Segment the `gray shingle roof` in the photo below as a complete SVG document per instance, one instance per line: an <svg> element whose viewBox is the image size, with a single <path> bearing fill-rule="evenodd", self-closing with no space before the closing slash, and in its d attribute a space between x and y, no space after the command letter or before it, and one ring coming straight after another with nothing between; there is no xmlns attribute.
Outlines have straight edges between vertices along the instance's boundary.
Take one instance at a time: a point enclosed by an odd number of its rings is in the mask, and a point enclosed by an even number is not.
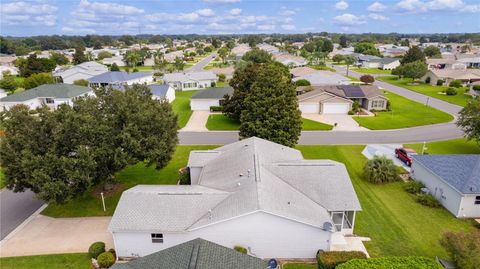
<svg viewBox="0 0 480 269"><path fill-rule="evenodd" d="M111 231L131 230L148 231L186 231L198 229L221 221L260 211L323 229L325 222L332 222L328 211L339 210L360 210L360 205L347 172L343 164L328 160L305 160L298 150L257 138L251 138L220 147L212 151L207 151L202 155L199 150L192 153L188 167L203 167L197 185L185 186L137 186L123 193L109 227ZM166 191L168 195L159 195Z"/></svg>
<svg viewBox="0 0 480 269"><path fill-rule="evenodd" d="M413 155L414 162L418 163L423 166L446 182L447 183L461 193L466 194L480 193L480 154L452 154L448 155Z"/></svg>
<svg viewBox="0 0 480 269"><path fill-rule="evenodd" d="M111 267L113 269L199 269L224 269L228 268L235 269L263 269L267 268L267 262L261 259L247 255L203 239L198 238L172 247L123 264L119 263Z"/></svg>
<svg viewBox="0 0 480 269"><path fill-rule="evenodd" d="M217 78L216 74L210 71L202 71L198 72L186 72L168 73L164 75L162 79L167 82L183 82L191 80L199 81L200 80L216 80Z"/></svg>
<svg viewBox="0 0 480 269"><path fill-rule="evenodd" d="M167 91L168 93L169 85L163 84L152 84L148 86L151 89L152 95L159 97L166 97Z"/></svg>
<svg viewBox="0 0 480 269"><path fill-rule="evenodd" d="M191 99L222 99L226 94L231 95L233 94L233 88L229 87L211 87L213 88L208 88L204 90L201 90L197 92L193 95L192 94Z"/></svg>
<svg viewBox="0 0 480 269"><path fill-rule="evenodd" d="M94 83L116 83L123 82L135 79L151 76L151 74L149 74L141 72L136 72L130 73L122 71L111 71L89 78L88 81Z"/></svg>
<svg viewBox="0 0 480 269"><path fill-rule="evenodd" d="M29 100L41 97L42 98L71 98L83 95L92 90L87 87L80 86L68 84L45 84L22 92L18 92L0 99L1 102L20 102Z"/></svg>

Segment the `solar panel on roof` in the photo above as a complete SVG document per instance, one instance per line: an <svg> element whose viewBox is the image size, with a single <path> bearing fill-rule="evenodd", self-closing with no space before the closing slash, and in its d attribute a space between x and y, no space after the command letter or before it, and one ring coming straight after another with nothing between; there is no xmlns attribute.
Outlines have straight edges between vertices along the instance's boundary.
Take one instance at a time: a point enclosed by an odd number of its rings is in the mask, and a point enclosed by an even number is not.
<svg viewBox="0 0 480 269"><path fill-rule="evenodd" d="M341 87L346 97L351 97L356 98L365 97L365 95L363 91L359 86L349 85L345 85Z"/></svg>

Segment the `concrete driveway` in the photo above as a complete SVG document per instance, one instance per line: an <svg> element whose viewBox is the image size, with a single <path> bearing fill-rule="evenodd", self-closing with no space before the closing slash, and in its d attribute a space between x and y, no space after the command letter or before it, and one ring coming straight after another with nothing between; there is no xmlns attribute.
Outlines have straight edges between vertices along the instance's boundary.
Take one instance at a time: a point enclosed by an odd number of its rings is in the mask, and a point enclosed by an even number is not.
<svg viewBox="0 0 480 269"><path fill-rule="evenodd" d="M302 114L302 117L308 119L319 122L324 123L331 125L335 125L332 131L367 131L370 130L364 127L360 127L358 123L350 115L336 114L318 114Z"/></svg>
<svg viewBox="0 0 480 269"><path fill-rule="evenodd" d="M395 165L403 167L403 168L409 172L411 171L411 168L397 158L395 156L395 148L399 148L404 146L400 144L368 144L362 152L363 155L369 159L371 159L376 155L381 156L385 156L393 161Z"/></svg>
<svg viewBox="0 0 480 269"><path fill-rule="evenodd" d="M209 111L193 111L193 112L190 118L185 127L181 129L181 131L198 132L205 132L209 130L206 128L206 124L208 120L210 113Z"/></svg>
<svg viewBox="0 0 480 269"><path fill-rule="evenodd" d="M93 242L102 241L106 243L106 249L113 248L113 239L111 235L107 230L108 225L112 217L65 218L53 218L40 215L36 215L30 222L1 242L0 249L0 257L36 255L60 253L70 253L87 252L89 247Z"/></svg>

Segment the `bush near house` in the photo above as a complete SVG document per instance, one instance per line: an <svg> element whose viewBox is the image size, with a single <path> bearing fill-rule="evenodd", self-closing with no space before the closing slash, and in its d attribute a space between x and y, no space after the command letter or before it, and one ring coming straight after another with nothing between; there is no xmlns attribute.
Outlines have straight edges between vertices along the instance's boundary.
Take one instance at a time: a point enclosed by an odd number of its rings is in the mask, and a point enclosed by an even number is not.
<svg viewBox="0 0 480 269"><path fill-rule="evenodd" d="M218 74L218 81L221 82L225 82L226 78L226 75L222 73L220 74Z"/></svg>
<svg viewBox="0 0 480 269"><path fill-rule="evenodd" d="M449 86L451 87L458 88L462 87L462 81L460 80L454 80L450 82Z"/></svg>
<svg viewBox="0 0 480 269"><path fill-rule="evenodd" d="M234 250L241 253L246 254L247 254L248 251L245 247L237 245L238 246L234 246Z"/></svg>
<svg viewBox="0 0 480 269"><path fill-rule="evenodd" d="M478 85L475 85L471 88L475 91L480 92L480 84L476 84Z"/></svg>
<svg viewBox="0 0 480 269"><path fill-rule="evenodd" d="M446 94L447 95L452 96L457 94L457 90L453 87L449 87L448 89L447 87Z"/></svg>
<svg viewBox="0 0 480 269"><path fill-rule="evenodd" d="M105 243L103 242L95 242L89 247L88 252L91 258L97 259L97 258L100 254L105 252Z"/></svg>
<svg viewBox="0 0 480 269"><path fill-rule="evenodd" d="M365 253L358 251L320 251L317 256L318 268L321 269L335 269L338 265L346 262L353 259L367 259Z"/></svg>
<svg viewBox="0 0 480 269"><path fill-rule="evenodd" d="M440 79L438 80L437 81L436 85L438 86L442 86L444 83L444 81Z"/></svg>
<svg viewBox="0 0 480 269"><path fill-rule="evenodd" d="M403 187L405 191L412 194L416 194L421 192L421 189L425 187L423 183L421 182L412 180L412 181L407 182Z"/></svg>
<svg viewBox="0 0 480 269"><path fill-rule="evenodd" d="M441 240L441 245L445 247L451 258L455 264L459 269L477 269L480 264L480 231L474 231L470 232L448 232L444 234Z"/></svg>
<svg viewBox="0 0 480 269"><path fill-rule="evenodd" d="M370 84L374 82L375 80L373 76L371 75L366 74L368 75L363 75L360 77L360 81L366 84Z"/></svg>
<svg viewBox="0 0 480 269"><path fill-rule="evenodd" d="M190 185L191 183L190 172L189 174L188 168L185 167L179 170L179 184L182 185Z"/></svg>
<svg viewBox="0 0 480 269"><path fill-rule="evenodd" d="M213 112L221 112L223 110L223 106L210 106L210 111Z"/></svg>
<svg viewBox="0 0 480 269"><path fill-rule="evenodd" d="M418 193L416 196L416 201L421 204L426 206L434 208L438 208L442 206L441 205L439 201L431 194Z"/></svg>
<svg viewBox="0 0 480 269"><path fill-rule="evenodd" d="M310 86L311 84L308 80L304 79L299 79L301 80L297 80L295 83L296 86Z"/></svg>
<svg viewBox="0 0 480 269"><path fill-rule="evenodd" d="M112 266L115 262L115 258L113 254L110 252L104 252L100 254L97 259L97 262L101 269L102 268L108 268Z"/></svg>
<svg viewBox="0 0 480 269"><path fill-rule="evenodd" d="M397 181L399 178L399 172L396 165L394 164L392 160L384 156L379 156L375 155L372 159L368 160L364 167L364 175L367 180L372 183L385 183Z"/></svg>
<svg viewBox="0 0 480 269"><path fill-rule="evenodd" d="M336 269L396 269L441 269L440 265L434 260L429 258L412 256L408 257L389 257L366 259L355 259L339 265Z"/></svg>
<svg viewBox="0 0 480 269"><path fill-rule="evenodd" d="M428 76L425 80L425 83L429 84L431 82L431 78L429 77Z"/></svg>

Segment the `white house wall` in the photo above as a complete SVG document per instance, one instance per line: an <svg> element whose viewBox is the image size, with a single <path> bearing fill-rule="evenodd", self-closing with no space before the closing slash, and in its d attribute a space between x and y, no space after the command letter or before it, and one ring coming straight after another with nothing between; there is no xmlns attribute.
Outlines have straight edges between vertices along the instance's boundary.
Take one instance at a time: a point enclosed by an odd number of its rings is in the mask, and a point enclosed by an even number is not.
<svg viewBox="0 0 480 269"><path fill-rule="evenodd" d="M118 256L123 257L127 257L136 255L144 256L163 249L171 247L196 238L202 238L230 248L239 245L246 247L252 255L262 258L276 257L277 258L314 258L319 249L328 250L331 233L315 227L262 212L258 212L185 233L163 233L164 243L151 243L151 233L131 232L113 233L116 251Z"/></svg>
<svg viewBox="0 0 480 269"><path fill-rule="evenodd" d="M458 217L463 218L480 218L480 204L475 204L475 198L476 196L480 196L480 192L476 194L466 194L464 195L460 205L459 214L458 212Z"/></svg>
<svg viewBox="0 0 480 269"><path fill-rule="evenodd" d="M10 110L13 106L21 104L28 106L32 110L42 106L42 105L41 101L37 98L29 100L28 100L21 102L0 102L0 107L2 111Z"/></svg>

